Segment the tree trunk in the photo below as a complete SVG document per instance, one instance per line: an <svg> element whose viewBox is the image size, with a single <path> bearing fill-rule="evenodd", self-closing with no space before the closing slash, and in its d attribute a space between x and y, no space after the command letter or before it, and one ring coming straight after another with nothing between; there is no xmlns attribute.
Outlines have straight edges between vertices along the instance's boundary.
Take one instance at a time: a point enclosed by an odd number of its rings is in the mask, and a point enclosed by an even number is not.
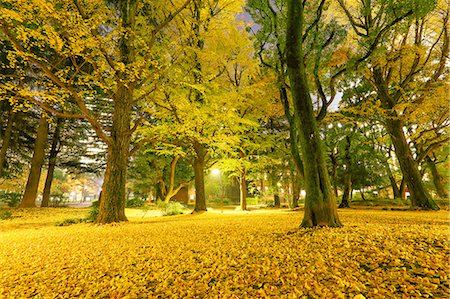
<svg viewBox="0 0 450 299"><path fill-rule="evenodd" d="M302 46L302 37L304 17L303 14L303 1L299 0L289 0L287 33L286 44L288 73L290 80L295 112L300 122L299 138L300 142L300 147L304 164L304 175L306 188L305 211L303 220L301 224L302 227L328 226L333 227L338 227L342 225L339 219L334 196L328 174L323 147L313 109L312 102L307 81L307 77L304 62L304 55Z"/></svg>
<svg viewBox="0 0 450 299"><path fill-rule="evenodd" d="M424 187L420 173L416 162L413 157L404 134L400 119L395 118L386 119L386 126L391 138L399 164L410 193L411 203L412 207L415 207L434 210L439 210L439 208L428 193Z"/></svg>
<svg viewBox="0 0 450 299"><path fill-rule="evenodd" d="M111 131L111 143L108 147L107 156L107 161L102 190L102 196L100 200L100 205L99 212L96 223L110 223L114 222L127 221L125 214L127 165L129 156L130 132L131 96L129 88L121 85L117 93L117 97L114 102L113 121Z"/></svg>
<svg viewBox="0 0 450 299"><path fill-rule="evenodd" d="M300 194L300 175L296 173L293 163L289 163L290 165L290 173L292 188L292 203L291 208L295 208L298 207L298 203Z"/></svg>
<svg viewBox="0 0 450 299"><path fill-rule="evenodd" d="M401 193L399 188L398 187L397 183L391 172L389 170L389 178L391 185L393 191L394 199L397 198L401 198Z"/></svg>
<svg viewBox="0 0 450 299"><path fill-rule="evenodd" d="M42 166L44 161L45 155L45 150L47 141L48 133L48 126L47 119L43 113L39 121L39 122L32 161L30 171L22 200L18 208L23 208L36 207L36 203L35 203L37 195Z"/></svg>
<svg viewBox="0 0 450 299"><path fill-rule="evenodd" d="M404 201L407 199L406 194L407 186L404 178L402 178L399 189L400 195L401 200L405 200Z"/></svg>
<svg viewBox="0 0 450 299"><path fill-rule="evenodd" d="M131 81L127 72L118 71L117 88L113 100L114 106L113 111L111 133L111 140L108 145L107 156L107 162L102 189L99 211L96 222L101 224L114 222L127 221L125 214L127 168L129 156L129 150L131 134L131 115L134 97L135 81ZM120 14L122 26L127 32L122 35L118 40L119 46L119 59L127 68L135 62L136 53L135 48L133 31L135 28L135 21L137 5L137 1L121 0L116 3Z"/></svg>
<svg viewBox="0 0 450 299"><path fill-rule="evenodd" d="M206 151L203 145L196 141L194 143L195 156L194 157L194 165L195 187L195 195L196 193L194 212L207 211L205 191L204 176L205 161Z"/></svg>
<svg viewBox="0 0 450 299"><path fill-rule="evenodd" d="M439 208L428 193L424 187L418 165L414 159L406 139L401 118L395 111L394 107L396 102L389 93L388 87L383 77L383 71L377 67L373 69L374 83L377 89L377 93L382 105L388 114L385 120L385 125L394 146L394 150L402 172L405 181L408 187L410 194L412 207L435 210L439 210Z"/></svg>
<svg viewBox="0 0 450 299"><path fill-rule="evenodd" d="M342 200L339 206L339 208L350 208L349 202L350 194L352 190L351 168L351 156L350 154L351 140L349 136L346 136L345 158L346 172L345 170L344 181L344 192L342 198Z"/></svg>
<svg viewBox="0 0 450 299"><path fill-rule="evenodd" d="M447 189L445 188L442 175L438 172L435 162L428 156L425 159L426 164L430 171L432 176L434 185L438 196L442 198L447 198L449 197L449 193Z"/></svg>
<svg viewBox="0 0 450 299"><path fill-rule="evenodd" d="M281 204L280 202L280 198L278 193L274 193L274 207L279 208L280 208Z"/></svg>
<svg viewBox="0 0 450 299"><path fill-rule="evenodd" d="M16 115L12 108L10 108L7 124L2 140L2 146L0 150L0 177L2 177L4 171L4 167L6 162L6 156L11 140L12 132L15 116Z"/></svg>
<svg viewBox="0 0 450 299"><path fill-rule="evenodd" d="M246 175L245 170L240 173L239 181L240 189L240 206L241 210L247 210L247 204L246 200L247 196L247 192Z"/></svg>
<svg viewBox="0 0 450 299"><path fill-rule="evenodd" d="M48 207L49 205L50 194L53 178L54 172L56 165L56 159L59 152L60 136L61 129L63 122L63 118L57 118L55 130L52 138L52 142L48 160L48 164L47 175L43 192L43 196L42 200L41 207Z"/></svg>
<svg viewBox="0 0 450 299"><path fill-rule="evenodd" d="M337 178L337 167L338 163L337 158L338 153L333 150L332 151L329 155L332 164L331 175L333 183L333 188L334 194L337 199L338 195Z"/></svg>

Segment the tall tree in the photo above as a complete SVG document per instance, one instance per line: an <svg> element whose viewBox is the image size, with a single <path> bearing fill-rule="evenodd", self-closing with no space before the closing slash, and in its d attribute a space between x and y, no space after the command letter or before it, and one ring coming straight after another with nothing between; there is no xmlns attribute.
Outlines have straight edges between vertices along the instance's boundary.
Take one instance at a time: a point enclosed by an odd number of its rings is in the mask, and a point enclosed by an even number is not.
<svg viewBox="0 0 450 299"><path fill-rule="evenodd" d="M440 81L445 68L449 51L449 43L448 24L449 12L448 8L434 10L434 1L408 1L407 3L394 1L363 1L355 11L351 9L342 0L338 0L354 32L359 38L361 49L372 51L376 55L372 55L366 64L362 64L364 77L372 86L384 112L384 123L392 141L399 164L411 195L411 203L413 207L437 210L439 209L423 185L417 162L410 148L404 130L406 126L404 115L409 113L403 104L414 103L424 101L433 85ZM429 23L441 24L437 27L428 25Z"/></svg>
<svg viewBox="0 0 450 299"><path fill-rule="evenodd" d="M342 225L339 219L337 212L335 199L329 178L324 151L317 124L308 83L308 79L305 67L304 54L303 33L306 27L304 15L304 2L299 0L289 0L287 25L286 44L286 59L294 106L295 115L298 119L300 124L299 136L300 146L304 163L304 170L306 190L305 209L304 217L301 226L303 227L326 226L337 227Z"/></svg>
<svg viewBox="0 0 450 299"><path fill-rule="evenodd" d="M9 55L12 64L24 59L43 79L40 81L42 88L38 90L24 86L1 85L16 97L30 101L59 116L66 117L84 118L89 122L98 136L107 146L107 161L99 214L96 222L105 223L127 220L124 212L126 193L125 187L127 166L130 153L131 136L140 122L133 112L138 102L149 95L150 83L158 69L156 45L162 42L159 36L168 25L192 0L178 1L170 5L160 2L149 4L143 1L127 0L113 1L63 1L56 3L49 1L31 1L18 3L14 1L3 1L0 22L1 37L10 41L14 48ZM107 128L98 121L100 115L94 111L92 103L100 99L109 99L112 107L111 125ZM64 106L74 106L79 113L71 115L53 110L53 103L60 103ZM57 53L49 60L49 52ZM55 63L55 55L58 59L62 63Z"/></svg>

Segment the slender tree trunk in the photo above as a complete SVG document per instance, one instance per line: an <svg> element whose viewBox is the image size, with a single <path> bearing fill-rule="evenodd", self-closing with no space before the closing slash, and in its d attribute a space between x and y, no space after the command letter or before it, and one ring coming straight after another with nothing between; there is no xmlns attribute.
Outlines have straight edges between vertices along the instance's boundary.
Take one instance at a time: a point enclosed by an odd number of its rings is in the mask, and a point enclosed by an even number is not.
<svg viewBox="0 0 450 299"><path fill-rule="evenodd" d="M246 170L244 167L240 172L239 180L240 194L240 206L241 210L247 210L247 201L246 203L247 195L247 191L246 174ZM243 160L245 157L245 153L241 150L239 150L240 159Z"/></svg>
<svg viewBox="0 0 450 299"><path fill-rule="evenodd" d="M247 210L247 201L246 203L247 196L247 192L246 175L245 171L246 170L242 171L239 178L240 194L240 206L241 210Z"/></svg>
<svg viewBox="0 0 450 299"><path fill-rule="evenodd" d="M339 206L339 208L349 208L350 206L349 204L350 194L352 190L351 168L351 156L350 154L351 140L349 136L346 136L345 158L346 172L345 170L344 181L344 192L342 198L342 200Z"/></svg>
<svg viewBox="0 0 450 299"><path fill-rule="evenodd" d="M435 162L428 156L425 159L426 164L430 171L432 176L434 185L438 196L442 198L447 198L449 197L449 193L447 189L445 188L442 175L438 172Z"/></svg>
<svg viewBox="0 0 450 299"><path fill-rule="evenodd" d="M291 208L295 208L298 207L298 203L300 194L300 181L299 177L300 175L296 173L293 163L289 163L290 165L290 173L292 188L292 203Z"/></svg>
<svg viewBox="0 0 450 299"><path fill-rule="evenodd" d="M51 147L48 160L48 164L47 175L44 187L42 200L41 207L48 207L49 205L50 193L55 169L56 165L56 159L59 152L60 136L61 129L63 122L63 118L57 118L55 130L53 134Z"/></svg>
<svg viewBox="0 0 450 299"><path fill-rule="evenodd" d="M332 165L331 175L333 183L333 188L334 194L337 199L338 196L337 177L337 163L338 165L337 156L337 152L334 152L334 149L329 155Z"/></svg>
<svg viewBox="0 0 450 299"><path fill-rule="evenodd" d="M397 198L401 198L401 194L396 181L389 169L389 174L388 174L391 185L393 191L394 199Z"/></svg>
<svg viewBox="0 0 450 299"><path fill-rule="evenodd" d="M205 161L206 151L203 145L196 141L194 143L195 156L194 157L194 165L195 187L195 195L196 193L194 212L207 211L205 191L204 176Z"/></svg>
<svg viewBox="0 0 450 299"><path fill-rule="evenodd" d="M2 146L0 150L0 177L3 175L5 163L6 163L6 157L7 151L10 145L12 133L13 126L15 118L16 113L14 112L12 108L11 107L9 111L7 124L2 140Z"/></svg>
<svg viewBox="0 0 450 299"><path fill-rule="evenodd" d="M35 203L37 195L42 166L44 162L45 154L45 150L47 142L48 132L48 126L47 119L44 114L42 114L39 123L37 131L37 135L34 150L30 171L22 200L18 208L24 208L35 207L37 203Z"/></svg>
<svg viewBox="0 0 450 299"><path fill-rule="evenodd" d="M307 77L303 59L304 55L302 46L302 37L304 17L303 12L303 1L299 0L289 0L286 44L288 72L290 80L295 111L300 122L299 138L302 157L304 164L304 173L306 189L305 211L303 220L300 226L305 227L323 226L338 227L342 225L338 217L334 194L331 185L325 160L325 155L314 113L311 98L307 81Z"/></svg>

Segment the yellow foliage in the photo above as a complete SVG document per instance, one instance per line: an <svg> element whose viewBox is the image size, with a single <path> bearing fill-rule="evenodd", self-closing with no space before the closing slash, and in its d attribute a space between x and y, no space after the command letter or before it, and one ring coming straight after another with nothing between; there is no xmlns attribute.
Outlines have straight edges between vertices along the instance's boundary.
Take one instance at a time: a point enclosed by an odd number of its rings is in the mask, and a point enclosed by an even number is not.
<svg viewBox="0 0 450 299"><path fill-rule="evenodd" d="M445 297L449 294L448 275L448 212L409 212L353 210L339 212L346 227L339 229L297 229L302 214L272 211L244 212L233 214L206 214L155 218L130 218L130 223L99 226L80 224L64 227L50 226L53 222L70 217L83 217L87 210L52 209L12 210L16 219L0 221L0 298L152 298L163 297L186 298L263 298L393 298Z"/></svg>

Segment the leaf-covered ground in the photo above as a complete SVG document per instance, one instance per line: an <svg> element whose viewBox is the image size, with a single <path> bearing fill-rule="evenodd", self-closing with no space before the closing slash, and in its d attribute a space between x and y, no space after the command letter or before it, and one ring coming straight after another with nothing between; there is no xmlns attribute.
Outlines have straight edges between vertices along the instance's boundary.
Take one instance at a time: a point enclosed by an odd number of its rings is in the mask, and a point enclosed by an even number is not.
<svg viewBox="0 0 450 299"><path fill-rule="evenodd" d="M338 229L296 230L303 212L274 211L233 214L208 213L197 215L143 218L136 212L129 223L99 226L84 223L60 227L51 224L69 217L83 217L87 210L61 209L34 210L27 212L16 212L17 218L0 221L0 298L256 298L260 297L291 298L447 298L449 293L449 273L448 212L421 212L354 210L339 211L345 227Z"/></svg>

